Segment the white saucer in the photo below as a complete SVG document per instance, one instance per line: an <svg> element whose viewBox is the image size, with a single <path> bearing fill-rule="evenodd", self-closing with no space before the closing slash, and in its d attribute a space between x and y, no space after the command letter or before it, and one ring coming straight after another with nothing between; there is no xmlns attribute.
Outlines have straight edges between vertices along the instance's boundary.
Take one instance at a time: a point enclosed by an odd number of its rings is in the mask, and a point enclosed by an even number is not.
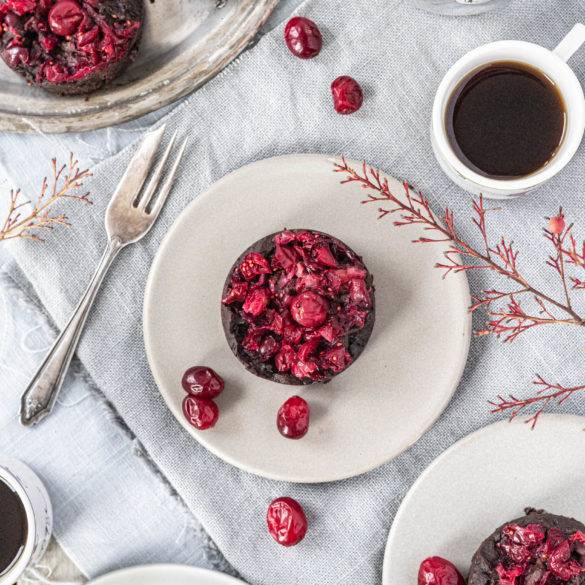
<svg viewBox="0 0 585 585"><path fill-rule="evenodd" d="M340 185L341 175L333 172L334 158L315 155L294 155L259 161L224 177L185 209L162 243L147 282L144 313L145 344L153 374L170 409L185 428L213 453L241 469L273 479L311 483L337 480L364 473L390 460L418 440L444 410L456 388L466 361L470 339L469 292L466 278L462 273L445 279L435 266L445 245L413 245L411 240L421 234L420 227L393 228L390 219L377 221L377 206L359 205L365 192L356 185ZM246 371L228 347L221 324L220 297L228 271L241 252L258 239L287 227L319 229L341 239L364 258L376 285L376 322L369 344L355 364L328 384L309 387L286 386L263 380ZM193 365L209 365L224 377L227 388L218 400L221 416L216 428L199 433L187 424L180 409L184 395L180 383L183 371ZM276 428L275 420L278 407L293 394L302 394L311 404L313 416L308 436L297 442L282 438ZM403 185L390 178L391 189L403 196Z"/></svg>
<svg viewBox="0 0 585 585"><path fill-rule="evenodd" d="M435 460L413 486L400 507L390 533L385 555L383 584L416 583L420 562L430 556L441 556L454 562L465 576L469 569L471 558L481 543L499 526L522 515L527 506L585 521L585 500L583 493L585 482L585 417L564 415L543 415L533 432L522 420L512 423L504 421L487 427L461 440Z"/></svg>
<svg viewBox="0 0 585 585"><path fill-rule="evenodd" d="M88 585L161 585L166 583L174 585L243 585L243 582L225 574L188 566L165 564L147 565L122 569L108 574L91 581Z"/></svg>

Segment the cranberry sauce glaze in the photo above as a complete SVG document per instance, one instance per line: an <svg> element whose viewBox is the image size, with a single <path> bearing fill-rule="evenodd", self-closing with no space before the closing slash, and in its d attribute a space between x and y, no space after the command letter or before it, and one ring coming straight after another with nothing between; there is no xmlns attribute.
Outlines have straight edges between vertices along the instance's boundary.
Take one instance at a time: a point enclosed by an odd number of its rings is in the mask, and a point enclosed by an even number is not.
<svg viewBox="0 0 585 585"><path fill-rule="evenodd" d="M498 528L480 547L473 558L467 585L585 585L585 526L576 520L539 511L529 509L526 516L512 521Z"/></svg>
<svg viewBox="0 0 585 585"><path fill-rule="evenodd" d="M358 255L340 240L321 232L301 229L289 230L267 236L254 244L240 256L228 274L222 298L222 319L225 333L232 350L248 370L259 376L279 383L296 385L327 381L347 368L362 352L372 332L375 316L373 278Z"/></svg>
<svg viewBox="0 0 585 585"><path fill-rule="evenodd" d="M29 83L63 95L84 94L94 91L120 74L135 56L142 29L144 14L143 0L0 0L0 54L8 66L25 77Z"/></svg>

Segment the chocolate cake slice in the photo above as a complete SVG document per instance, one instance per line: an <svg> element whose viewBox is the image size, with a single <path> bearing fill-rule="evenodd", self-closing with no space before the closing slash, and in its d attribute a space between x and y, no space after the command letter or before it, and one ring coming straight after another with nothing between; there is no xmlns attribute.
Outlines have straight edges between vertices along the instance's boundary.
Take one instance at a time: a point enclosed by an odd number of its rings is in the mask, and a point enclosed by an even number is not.
<svg viewBox="0 0 585 585"><path fill-rule="evenodd" d="M0 54L7 65L25 77L30 84L63 95L87 94L98 89L119 75L135 57L143 26L144 12L143 0L0 0Z"/></svg>
<svg viewBox="0 0 585 585"><path fill-rule="evenodd" d="M503 525L484 541L473 557L467 585L585 585L585 526L577 520L527 508L525 516L511 521Z"/></svg>
<svg viewBox="0 0 585 585"><path fill-rule="evenodd" d="M284 231L266 236L245 250L229 271L224 287L221 308L223 326L230 348L248 370L260 377L284 384L298 385L326 382L350 366L364 350L374 326L375 308L373 278L358 255L341 241L327 234L312 230L299 229Z"/></svg>

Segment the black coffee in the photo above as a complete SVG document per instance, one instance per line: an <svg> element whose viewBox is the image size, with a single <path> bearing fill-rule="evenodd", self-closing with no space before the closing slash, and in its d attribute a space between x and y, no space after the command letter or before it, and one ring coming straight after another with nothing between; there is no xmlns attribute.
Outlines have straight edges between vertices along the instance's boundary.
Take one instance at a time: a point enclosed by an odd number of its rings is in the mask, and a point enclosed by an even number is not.
<svg viewBox="0 0 585 585"><path fill-rule="evenodd" d="M542 72L523 63L502 61L493 63L474 72L460 83L452 95L447 109L446 126L451 145L461 160L472 169L485 176L496 178L509 178L526 176L539 170L553 158L562 142L565 130L566 114L564 101L555 84Z"/></svg>
<svg viewBox="0 0 585 585"><path fill-rule="evenodd" d="M22 502L19 496L5 483L0 478L0 575L6 572L19 557L25 544L28 530L27 520L25 510Z"/></svg>

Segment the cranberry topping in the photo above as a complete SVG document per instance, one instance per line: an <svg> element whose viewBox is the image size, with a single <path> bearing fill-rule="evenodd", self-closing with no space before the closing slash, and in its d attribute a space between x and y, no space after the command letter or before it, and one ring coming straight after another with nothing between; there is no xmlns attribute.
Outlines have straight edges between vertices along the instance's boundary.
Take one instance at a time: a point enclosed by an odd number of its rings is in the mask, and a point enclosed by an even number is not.
<svg viewBox="0 0 585 585"><path fill-rule="evenodd" d="M558 585L566 583L578 583L577 578L585 572L585 536L581 531L568 536L560 530L555 528L547 529L538 524L529 524L524 527L512 524L504 527L496 545L502 556L495 570L499 577L500 585Z"/></svg>
<svg viewBox="0 0 585 585"><path fill-rule="evenodd" d="M204 430L214 427L219 417L219 410L216 404L211 400L200 398L190 395L184 398L182 406L184 415L189 423L198 430Z"/></svg>
<svg viewBox="0 0 585 585"><path fill-rule="evenodd" d="M49 26L53 33L60 36L69 36L76 32L84 18L84 14L79 5L73 0L58 0L51 9L48 14L48 18Z"/></svg>
<svg viewBox="0 0 585 585"><path fill-rule="evenodd" d="M201 366L194 366L185 371L182 378L182 387L188 393L198 398L213 399L217 397L224 389L224 381L212 368Z"/></svg>
<svg viewBox="0 0 585 585"><path fill-rule="evenodd" d="M454 565L449 561L440 557L431 557L424 560L420 565L418 577L418 585L465 585L465 580Z"/></svg>
<svg viewBox="0 0 585 585"><path fill-rule="evenodd" d="M373 308L373 290L366 270L360 258L343 243L323 233L306 230L286 230L275 235L272 240L273 247L264 254L256 251L249 253L232 269L222 302L232 312L230 330L234 333L239 345L249 357L262 363L272 372L289 375L308 382L324 381L347 368L353 361L349 351L351 336L366 326L366 321Z"/></svg>
<svg viewBox="0 0 585 585"><path fill-rule="evenodd" d="M288 21L285 28L284 35L286 44L292 54L302 59L309 59L318 55L322 47L322 36L320 31L316 24L310 19L303 17L294 17Z"/></svg>
<svg viewBox="0 0 585 585"><path fill-rule="evenodd" d="M329 306L327 300L315 292L307 291L296 296L291 303L291 314L294 320L303 327L310 328L314 328L324 323L327 318Z"/></svg>
<svg viewBox="0 0 585 585"><path fill-rule="evenodd" d="M356 80L349 76L341 76L334 80L331 86L335 110L340 114L346 115L351 114L359 110L363 103L363 91L360 85Z"/></svg>
<svg viewBox="0 0 585 585"><path fill-rule="evenodd" d="M270 504L267 514L267 524L269 532L277 543L283 546L288 547L295 545L302 541L306 534L308 526L307 518L301 505L294 499L287 497L283 497L275 500Z"/></svg>
<svg viewBox="0 0 585 585"><path fill-rule="evenodd" d="M129 18L115 10L117 3L91 0L4 0L0 0L0 51L7 64L23 73L32 81L40 84L44 82L59 84L78 81L127 57L135 44L142 24L141 20Z"/></svg>
<svg viewBox="0 0 585 585"><path fill-rule="evenodd" d="M309 404L301 397L297 396L293 396L286 401L280 408L277 415L277 426L279 431L284 437L292 439L301 439L307 432L309 427L310 409Z"/></svg>

